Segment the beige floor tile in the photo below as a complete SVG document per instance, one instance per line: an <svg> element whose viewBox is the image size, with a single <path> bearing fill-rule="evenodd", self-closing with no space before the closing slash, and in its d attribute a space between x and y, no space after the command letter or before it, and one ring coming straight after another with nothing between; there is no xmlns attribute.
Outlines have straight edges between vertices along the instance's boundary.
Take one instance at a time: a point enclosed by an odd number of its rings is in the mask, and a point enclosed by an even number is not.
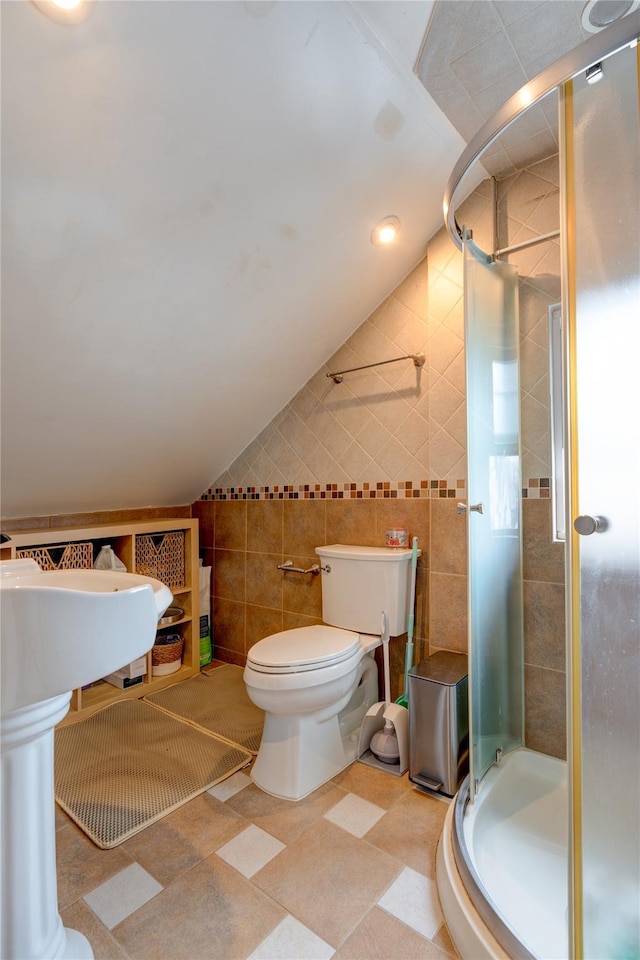
<svg viewBox="0 0 640 960"><path fill-rule="evenodd" d="M329 783L320 787L309 796L294 802L273 797L265 793L253 784L231 798L224 804L286 844L291 843L322 817L324 813L346 796L344 791Z"/></svg>
<svg viewBox="0 0 640 960"><path fill-rule="evenodd" d="M286 915L285 911L257 889L251 881L245 879L235 870L213 855L176 880L164 891L113 930L113 935L132 960L240 960L248 955L277 925Z"/></svg>
<svg viewBox="0 0 640 960"><path fill-rule="evenodd" d="M102 850L95 846L81 830L71 823L56 832L56 849L58 896L59 909L67 906L80 898L132 863L134 859L120 847L109 850Z"/></svg>
<svg viewBox="0 0 640 960"><path fill-rule="evenodd" d="M124 843L122 848L164 886L209 856L219 847L230 840L247 827L247 821L225 804L204 793Z"/></svg>
<svg viewBox="0 0 640 960"><path fill-rule="evenodd" d="M453 958L453 960L460 960L460 956L454 945L449 932L445 923L443 923L433 939L434 942L444 950L447 955Z"/></svg>
<svg viewBox="0 0 640 960"><path fill-rule="evenodd" d="M449 804L412 789L382 817L365 836L366 841L395 857L407 866L431 879L435 879L435 860L437 844Z"/></svg>
<svg viewBox="0 0 640 960"><path fill-rule="evenodd" d="M323 819L316 824L253 877L253 882L326 942L337 947L362 919L401 871L401 864L364 841L356 838Z"/></svg>
<svg viewBox="0 0 640 960"><path fill-rule="evenodd" d="M446 954L436 944L425 938L400 921L378 907L374 907L334 955L333 960L390 960L390 958L402 958L402 960L447 960Z"/></svg>
<svg viewBox="0 0 640 960"><path fill-rule="evenodd" d="M341 787L345 790L356 794L383 808L388 809L414 787L406 774L400 777L377 769L358 762L354 762L337 776L333 778L332 783Z"/></svg>
<svg viewBox="0 0 640 960"><path fill-rule="evenodd" d="M126 954L100 921L94 915L91 911L82 901L78 901L61 911L61 917L65 927L78 931L86 936L89 941L93 951L95 960L126 960Z"/></svg>

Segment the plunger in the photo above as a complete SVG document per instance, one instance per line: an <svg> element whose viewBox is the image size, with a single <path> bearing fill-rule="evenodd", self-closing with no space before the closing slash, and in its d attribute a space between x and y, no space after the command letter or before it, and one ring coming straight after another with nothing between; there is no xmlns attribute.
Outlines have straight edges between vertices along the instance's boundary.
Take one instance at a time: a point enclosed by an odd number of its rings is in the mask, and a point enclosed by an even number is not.
<svg viewBox="0 0 640 960"><path fill-rule="evenodd" d="M385 720L384 727L373 735L370 744L370 750L381 762L393 764L399 762L399 746L394 724L389 720ZM387 614L382 612L382 635L385 691L385 710L390 704L390 677L389 654L389 631Z"/></svg>

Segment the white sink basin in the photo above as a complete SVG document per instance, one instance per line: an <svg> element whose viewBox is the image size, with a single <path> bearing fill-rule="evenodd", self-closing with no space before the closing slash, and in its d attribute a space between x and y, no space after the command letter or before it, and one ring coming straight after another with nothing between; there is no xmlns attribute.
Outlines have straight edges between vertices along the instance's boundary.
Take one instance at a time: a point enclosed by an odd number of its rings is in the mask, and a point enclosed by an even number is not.
<svg viewBox="0 0 640 960"><path fill-rule="evenodd" d="M172 594L165 585L152 578L114 571L84 570L42 571L34 560L0 560L1 623L2 631L1 662L1 711L3 716L10 712L86 685L116 670L147 652L153 644L159 618L172 601Z"/></svg>

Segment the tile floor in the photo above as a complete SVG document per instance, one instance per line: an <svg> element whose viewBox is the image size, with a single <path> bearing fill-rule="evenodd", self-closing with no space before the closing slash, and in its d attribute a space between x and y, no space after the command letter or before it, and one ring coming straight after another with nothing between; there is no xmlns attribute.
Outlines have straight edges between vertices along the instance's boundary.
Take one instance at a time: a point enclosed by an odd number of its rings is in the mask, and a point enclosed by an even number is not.
<svg viewBox="0 0 640 960"><path fill-rule="evenodd" d="M57 808L58 901L64 925L84 932L92 944L96 960L294 960L420 960L457 958L442 918L435 888L435 849L447 807L446 801L421 792L408 780L356 763L297 804L272 798L253 785L247 771L239 772L111 851L100 850Z"/></svg>

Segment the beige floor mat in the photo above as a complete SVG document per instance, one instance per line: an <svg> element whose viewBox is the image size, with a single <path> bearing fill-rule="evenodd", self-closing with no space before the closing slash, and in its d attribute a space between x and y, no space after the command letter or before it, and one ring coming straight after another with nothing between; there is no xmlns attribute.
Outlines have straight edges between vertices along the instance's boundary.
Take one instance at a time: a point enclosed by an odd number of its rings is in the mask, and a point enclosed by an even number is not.
<svg viewBox="0 0 640 960"><path fill-rule="evenodd" d="M250 753L176 719L139 700L117 702L86 719L56 730L54 755L56 801L99 848L106 849L114 847L217 783L246 766L253 759Z"/></svg>
<svg viewBox="0 0 640 960"><path fill-rule="evenodd" d="M232 665L222 665L143 698L149 703L172 715L183 719L251 752L257 754L262 736L264 713L251 702L246 692L242 668Z"/></svg>

